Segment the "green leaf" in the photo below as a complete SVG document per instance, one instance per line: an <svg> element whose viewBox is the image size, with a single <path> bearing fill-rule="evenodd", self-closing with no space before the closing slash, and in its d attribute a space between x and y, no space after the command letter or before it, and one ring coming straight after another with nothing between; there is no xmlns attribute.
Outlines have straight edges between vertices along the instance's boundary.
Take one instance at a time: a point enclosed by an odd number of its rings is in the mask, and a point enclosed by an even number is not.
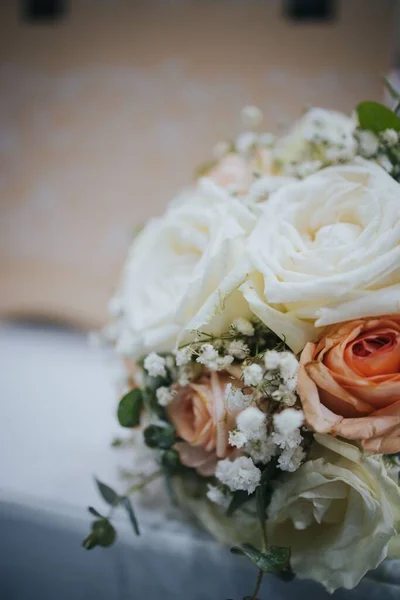
<svg viewBox="0 0 400 600"><path fill-rule="evenodd" d="M98 517L102 517L102 515L93 507L89 506L88 509L89 513L90 513L94 516Z"/></svg>
<svg viewBox="0 0 400 600"><path fill-rule="evenodd" d="M128 392L121 400L120 400L117 413L118 421L122 427L132 428L138 426L140 422L140 418L143 406L143 395L140 389L136 388Z"/></svg>
<svg viewBox="0 0 400 600"><path fill-rule="evenodd" d="M385 106L376 102L362 102L357 106L356 110L358 117L360 127L363 129L369 130L373 132L378 133L387 129L393 129L400 132L400 118L391 110Z"/></svg>
<svg viewBox="0 0 400 600"><path fill-rule="evenodd" d="M164 452L161 459L161 463L165 470L170 474L175 472L179 470L182 465L181 464L179 454L176 450L170 449Z"/></svg>
<svg viewBox="0 0 400 600"><path fill-rule="evenodd" d="M96 535L92 533L91 533L82 541L82 545L86 550L90 550L96 547L98 544Z"/></svg>
<svg viewBox="0 0 400 600"><path fill-rule="evenodd" d="M140 537L140 532L138 522L131 503L129 498L127 497L123 497L120 501L121 505L125 508L136 535Z"/></svg>
<svg viewBox="0 0 400 600"><path fill-rule="evenodd" d="M236 510L240 508L247 502L251 499L254 498L254 494L249 494L245 491L240 490L233 493L231 502L226 512L226 516L232 516Z"/></svg>
<svg viewBox="0 0 400 600"><path fill-rule="evenodd" d="M235 554L244 555L255 565L261 570L268 573L290 572L290 548L284 547L270 547L266 552L261 552L249 544L243 544L240 548L236 547L232 548L231 552Z"/></svg>
<svg viewBox="0 0 400 600"><path fill-rule="evenodd" d="M104 518L94 522L92 526L92 535L96 536L96 540L98 545L102 547L108 547L112 545L115 541L116 537L116 532L114 528L108 519Z"/></svg>
<svg viewBox="0 0 400 600"><path fill-rule="evenodd" d="M173 427L169 425L163 427L155 425L150 425L145 429L143 433L145 442L147 446L151 448L168 449L175 443L176 439L175 431Z"/></svg>
<svg viewBox="0 0 400 600"><path fill-rule="evenodd" d="M101 496L105 501L108 505L114 506L118 504L120 499L118 494L110 487L106 484L103 483L96 478L95 477L95 481Z"/></svg>
<svg viewBox="0 0 400 600"><path fill-rule="evenodd" d="M114 542L116 538L116 531L107 518L102 517L101 519L94 521L91 525L91 533L83 540L82 545L85 549L90 550L96 547L96 546L107 547L111 546Z"/></svg>

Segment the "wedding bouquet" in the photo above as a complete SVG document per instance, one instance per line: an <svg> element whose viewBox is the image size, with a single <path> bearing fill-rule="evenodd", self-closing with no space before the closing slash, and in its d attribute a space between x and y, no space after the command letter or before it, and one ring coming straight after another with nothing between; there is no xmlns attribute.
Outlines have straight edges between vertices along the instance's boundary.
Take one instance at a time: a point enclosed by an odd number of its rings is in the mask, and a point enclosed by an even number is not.
<svg viewBox="0 0 400 600"><path fill-rule="evenodd" d="M253 106L242 111L247 130L233 142L217 144L214 160L200 169L193 185L170 204L163 216L150 220L133 241L118 290L110 305L112 321L105 334L126 365L126 389L117 409L121 426L140 429L145 444L153 449L160 468L133 491L162 473L175 500L223 543L255 564L260 571L252 598L257 597L263 573L318 580L331 592L340 587L351 588L387 557L400 557L400 491L399 484L400 420L400 119L394 111L374 102L362 102L351 117L313 107L283 137L261 132L262 113ZM116 537L110 519L90 508L96 518L84 547L109 546ZM101 494L112 507L124 506L137 533L140 531L130 500L98 481Z"/></svg>

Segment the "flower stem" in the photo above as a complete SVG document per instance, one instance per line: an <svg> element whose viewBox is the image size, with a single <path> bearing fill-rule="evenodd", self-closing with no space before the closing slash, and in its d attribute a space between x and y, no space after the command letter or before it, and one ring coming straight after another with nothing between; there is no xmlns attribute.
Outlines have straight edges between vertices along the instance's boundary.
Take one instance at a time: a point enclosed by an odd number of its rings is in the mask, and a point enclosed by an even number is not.
<svg viewBox="0 0 400 600"><path fill-rule="evenodd" d="M145 478L139 483L132 486L126 491L125 495L128 496L139 491L140 491L153 481L155 480L163 474L162 470L158 470L151 474Z"/></svg>
<svg viewBox="0 0 400 600"><path fill-rule="evenodd" d="M257 600L257 597L260 590L263 578L264 573L263 572L260 568L259 570L255 589L252 595L252 600Z"/></svg>

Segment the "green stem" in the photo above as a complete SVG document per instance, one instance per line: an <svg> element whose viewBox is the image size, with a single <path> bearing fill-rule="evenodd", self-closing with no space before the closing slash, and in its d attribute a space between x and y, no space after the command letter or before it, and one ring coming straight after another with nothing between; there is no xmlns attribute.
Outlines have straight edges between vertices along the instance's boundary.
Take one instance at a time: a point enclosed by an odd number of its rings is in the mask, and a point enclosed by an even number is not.
<svg viewBox="0 0 400 600"><path fill-rule="evenodd" d="M198 331L197 334L203 336L207 338L207 340L202 340L189 342L180 346L179 345L179 350L183 349L189 346L194 346L204 344L205 342L222 341L232 340L239 336L235 333L229 334L231 333L224 334L220 336L214 336L205 332Z"/></svg>
<svg viewBox="0 0 400 600"><path fill-rule="evenodd" d="M148 476L141 482L132 486L126 491L125 496L128 496L140 491L153 481L162 476L163 472L162 470L159 470L155 472Z"/></svg>
<svg viewBox="0 0 400 600"><path fill-rule="evenodd" d="M257 597L260 590L263 578L264 573L263 572L260 568L259 570L255 589L252 595L252 600L257 600Z"/></svg>
<svg viewBox="0 0 400 600"><path fill-rule="evenodd" d="M400 99L396 104L393 110L394 110L395 114L397 114L400 110Z"/></svg>

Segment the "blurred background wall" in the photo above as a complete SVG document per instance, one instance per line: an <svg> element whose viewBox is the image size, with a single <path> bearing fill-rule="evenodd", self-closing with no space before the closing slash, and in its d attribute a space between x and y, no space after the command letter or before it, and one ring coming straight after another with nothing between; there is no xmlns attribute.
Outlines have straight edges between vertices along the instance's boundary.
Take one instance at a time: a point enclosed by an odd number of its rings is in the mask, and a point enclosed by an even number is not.
<svg viewBox="0 0 400 600"><path fill-rule="evenodd" d="M290 20L287 1L275 0L64 0L64 16L53 20L32 19L34 3L1 0L0 13L0 316L42 316L93 328L104 321L107 301L113 290L133 228L150 216L160 213L167 201L190 180L196 165L209 157L214 143L238 132L240 107L252 102L264 109L266 126L275 131L309 104L349 111L362 99L383 99L381 75L393 65L396 0L337 0L333 17L325 21Z"/></svg>

